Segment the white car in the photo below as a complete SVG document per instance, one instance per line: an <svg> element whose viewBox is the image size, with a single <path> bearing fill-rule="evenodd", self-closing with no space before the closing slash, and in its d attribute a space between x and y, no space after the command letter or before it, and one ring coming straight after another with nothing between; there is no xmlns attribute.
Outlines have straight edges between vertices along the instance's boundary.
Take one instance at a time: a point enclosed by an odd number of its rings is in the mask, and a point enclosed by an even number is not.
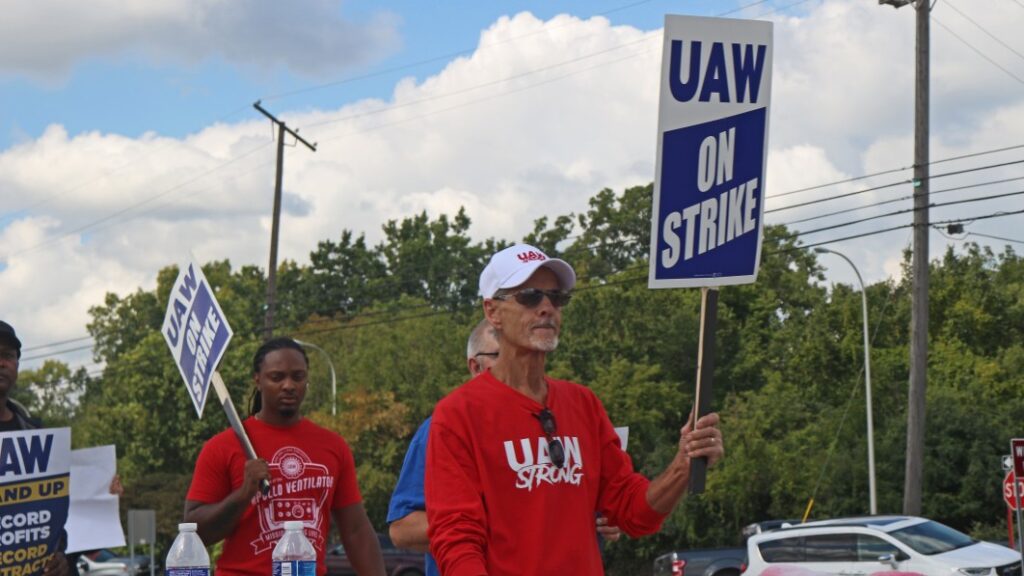
<svg viewBox="0 0 1024 576"><path fill-rule="evenodd" d="M945 525L923 518L908 516L872 516L811 522L784 527L750 537L747 542L748 564L743 576L801 576L820 575L869 576L877 573L934 576L1022 576L1020 553L1000 545L978 541Z"/></svg>
<svg viewBox="0 0 1024 576"><path fill-rule="evenodd" d="M83 553L76 562L80 576L150 576L150 557L136 554L134 559L117 555L109 549L101 549ZM159 567L154 562L154 569Z"/></svg>

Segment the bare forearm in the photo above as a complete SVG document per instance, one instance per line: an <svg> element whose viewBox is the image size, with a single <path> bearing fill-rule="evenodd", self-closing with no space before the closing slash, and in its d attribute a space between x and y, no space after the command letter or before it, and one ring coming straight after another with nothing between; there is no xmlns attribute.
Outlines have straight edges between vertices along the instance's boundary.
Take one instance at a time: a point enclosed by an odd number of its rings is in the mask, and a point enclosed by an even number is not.
<svg viewBox="0 0 1024 576"><path fill-rule="evenodd" d="M657 512L667 514L672 511L682 498L688 486L689 476L689 464L686 458L677 454L668 467L649 484L646 496L648 505Z"/></svg>
<svg viewBox="0 0 1024 576"><path fill-rule="evenodd" d="M360 576L386 576L385 568L376 533L361 503L333 511L335 522L339 530L343 545L355 571Z"/></svg>
<svg viewBox="0 0 1024 576"><path fill-rule="evenodd" d="M681 430L676 455L663 473L651 482L646 495L648 504L655 510L663 514L669 513L680 501L688 488L691 462L693 458L707 458L708 467L713 465L725 455L719 428L719 417L717 413L711 413L700 418L694 428L693 423L693 412Z"/></svg>
<svg viewBox="0 0 1024 576"><path fill-rule="evenodd" d="M234 531L249 504L248 499L241 499L238 492L234 492L219 503L203 503L192 501L186 501L184 518L185 522L193 522L197 524L197 533L206 545L210 546L224 539Z"/></svg>
<svg viewBox="0 0 1024 576"><path fill-rule="evenodd" d="M414 511L402 518L391 523L389 527L389 534L396 547L422 552L429 552L428 524L426 511Z"/></svg>

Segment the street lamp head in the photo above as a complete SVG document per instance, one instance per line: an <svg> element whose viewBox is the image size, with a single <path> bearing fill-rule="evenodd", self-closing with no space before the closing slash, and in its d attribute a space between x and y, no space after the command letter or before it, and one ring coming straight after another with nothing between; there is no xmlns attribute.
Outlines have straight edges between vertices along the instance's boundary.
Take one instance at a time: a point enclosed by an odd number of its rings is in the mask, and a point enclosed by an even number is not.
<svg viewBox="0 0 1024 576"><path fill-rule="evenodd" d="M332 416L336 415L336 399L337 393L336 372L329 353L318 345L308 342L293 338L296 343L303 347L314 349L323 354L327 362L330 373L331 383Z"/></svg>
<svg viewBox="0 0 1024 576"><path fill-rule="evenodd" d="M816 253L820 253L818 254L824 253L828 253L832 251L827 248L821 247L816 247L812 250Z"/></svg>

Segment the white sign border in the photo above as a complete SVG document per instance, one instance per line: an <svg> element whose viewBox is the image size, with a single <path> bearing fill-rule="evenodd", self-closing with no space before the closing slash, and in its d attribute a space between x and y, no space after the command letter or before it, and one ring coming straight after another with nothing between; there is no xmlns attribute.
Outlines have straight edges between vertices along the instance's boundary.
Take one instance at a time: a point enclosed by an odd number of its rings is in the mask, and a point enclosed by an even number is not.
<svg viewBox="0 0 1024 576"><path fill-rule="evenodd" d="M648 289L712 287L755 283L759 273L764 239L764 209L766 193L765 185L768 153L774 45L772 22L766 21L672 15L665 15L658 118L656 162L656 171L653 186L653 201L651 219L651 233L648 284ZM677 129L682 126L666 127L662 125L667 100L664 82L668 74L670 47L674 29L682 25L698 26L704 29L738 25L745 26L766 26L768 50L767 59L768 67L765 88L768 96L767 103L763 106L766 110L761 177L760 186L762 192L758 210L759 227L753 274L738 276L712 276L688 278L657 278L658 233L661 192L661 176L664 135L668 129Z"/></svg>

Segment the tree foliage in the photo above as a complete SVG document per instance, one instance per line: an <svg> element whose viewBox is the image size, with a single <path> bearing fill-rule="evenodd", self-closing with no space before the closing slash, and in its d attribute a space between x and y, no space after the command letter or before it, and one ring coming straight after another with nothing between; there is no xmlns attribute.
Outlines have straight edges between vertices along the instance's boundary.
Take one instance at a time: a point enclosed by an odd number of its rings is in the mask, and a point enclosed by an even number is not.
<svg viewBox="0 0 1024 576"><path fill-rule="evenodd" d="M720 290L713 402L722 415L728 457L708 475L705 494L686 499L656 536L609 545L606 551L611 573L633 573L668 549L737 544L742 525L769 518L800 518L813 498L812 518L866 513L868 491L860 292L849 285L825 286L816 255L780 226L765 229L758 282ZM439 398L466 379L465 341L480 314L476 293L478 275L490 254L509 243L502 239L470 240L470 218L462 209L453 216L420 214L383 225L383 239L374 247L349 230L318 245L307 265L283 262L278 275L278 330L322 347L335 367L337 395L332 395L328 366L320 352L311 351L311 384L304 409L313 420L344 435L354 452L364 501L375 525L383 531L386 507L410 437ZM693 400L700 307L698 290L649 290L646 284L652 186L597 192L583 213L540 217L525 240L572 262L581 280L573 300L565 310L562 344L548 359L551 374L589 384L603 400L613 422L630 427L629 452L638 470L653 476L669 461ZM963 252L950 250L932 264L930 353L924 488L924 515L979 535L1000 534L1003 519L998 462L1024 413L1024 262L1010 249L999 255L970 244ZM104 373L95 379L53 361L23 374L19 397L54 421L72 423L76 446L116 443L129 506L159 509L160 542L170 542L195 458L203 442L227 425L213 403L198 420L158 330L177 268L160 270L156 290L108 296L91 310L90 329ZM908 368L909 280L905 277L868 286L872 334L872 393L880 512L898 512L902 509ZM236 334L220 369L242 413L252 389L250 359L258 344L263 323L265 276L260 268L219 261L203 266Z"/></svg>

